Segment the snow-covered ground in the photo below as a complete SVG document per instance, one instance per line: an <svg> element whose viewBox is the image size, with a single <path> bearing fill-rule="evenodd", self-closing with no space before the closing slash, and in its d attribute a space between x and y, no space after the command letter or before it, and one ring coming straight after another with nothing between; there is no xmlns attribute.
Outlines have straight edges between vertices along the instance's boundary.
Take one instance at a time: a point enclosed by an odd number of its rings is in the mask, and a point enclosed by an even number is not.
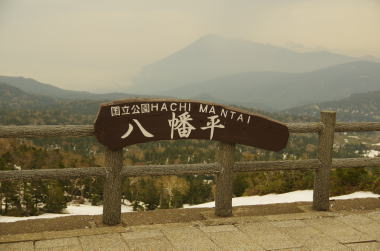
<svg viewBox="0 0 380 251"><path fill-rule="evenodd" d="M232 206L255 205L272 204L281 203L304 202L311 202L313 199L313 190L302 190L300 191L296 191L287 193L279 194L269 194L261 196L255 196L237 197L232 199ZM351 194L333 197L329 198L336 200L344 199L365 198L380 198L380 195L369 192L356 192ZM208 208L215 207L215 202L210 202L201 204L189 206L189 205L183 206L186 208Z"/></svg>
<svg viewBox="0 0 380 251"><path fill-rule="evenodd" d="M364 157L372 157L370 158L377 157L379 155L380 151L374 150L368 150L364 155Z"/></svg>
<svg viewBox="0 0 380 251"><path fill-rule="evenodd" d="M0 222L13 222L32 219L39 219L52 218L68 216L75 215L101 215L103 210L103 206L95 206L80 204L76 204L78 205L68 205L66 209L64 210L62 214L58 214L48 213L37 216L22 217L18 217L0 216ZM128 206L122 205L121 211L124 213L125 212L132 212L133 210L131 206Z"/></svg>
<svg viewBox="0 0 380 251"><path fill-rule="evenodd" d="M304 202L312 202L313 192L312 190L302 190L281 194L271 194L260 196L255 196L239 197L233 198L232 202L233 206L254 205L272 204L281 203ZM35 219L52 218L68 216L73 215L98 215L102 214L103 206L97 206L85 205L81 204L79 205L69 205L65 210L65 214L45 214L37 216L23 217L16 217L0 216L0 222L14 222L24 220ZM351 194L333 197L330 199L341 200L345 199L364 198L380 198L380 194L374 194L370 192L356 192ZM215 202L210 202L197 205L184 205L184 208L209 208L215 206ZM131 212L133 211L131 206L122 205L122 212Z"/></svg>

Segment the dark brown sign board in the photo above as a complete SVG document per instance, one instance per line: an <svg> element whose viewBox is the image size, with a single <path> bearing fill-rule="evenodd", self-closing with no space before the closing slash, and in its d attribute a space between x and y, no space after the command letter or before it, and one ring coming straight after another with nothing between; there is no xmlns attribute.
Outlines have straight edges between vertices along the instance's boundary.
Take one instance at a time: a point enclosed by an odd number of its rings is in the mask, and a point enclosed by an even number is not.
<svg viewBox="0 0 380 251"><path fill-rule="evenodd" d="M274 151L279 151L286 147L289 135L287 125L257 114L222 105L206 102L190 100L168 99L128 99L102 104L99 111L94 125L95 131L95 135L99 142L112 150L118 150L126 146L146 142L162 140L197 139L214 140L229 143L234 143L246 145Z"/></svg>

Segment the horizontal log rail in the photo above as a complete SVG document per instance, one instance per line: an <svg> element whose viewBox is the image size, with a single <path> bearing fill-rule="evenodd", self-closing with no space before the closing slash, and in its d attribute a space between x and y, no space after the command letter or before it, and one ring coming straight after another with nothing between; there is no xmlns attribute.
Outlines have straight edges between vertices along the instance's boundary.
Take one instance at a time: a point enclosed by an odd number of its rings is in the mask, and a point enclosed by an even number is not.
<svg viewBox="0 0 380 251"><path fill-rule="evenodd" d="M18 170L0 171L0 182L9 181L22 181L46 179L66 179L96 177L105 177L104 194L103 223L109 225L120 224L120 199L121 194L120 189L121 177L157 176L178 175L214 175L216 179L216 187L215 198L216 202L215 215L220 216L230 216L232 212L232 173L241 172L273 171L284 170L315 170L313 208L317 210L329 210L329 177L331 168L380 167L380 158L354 158L332 159L334 132L353 132L380 131L380 122L357 122L351 123L341 122L335 123L335 112L327 111L321 111L321 122L291 123L286 124L290 133L319 133L318 159L300 160L260 161L240 162L234 162L234 148L225 143L219 143L217 154L217 163L201 164L149 165L122 167L123 157L123 151L114 152L106 150L105 157L106 161L103 167L93 167L50 169ZM79 137L94 136L94 125L41 125L29 126L0 126L0 138L23 138L46 137Z"/></svg>
<svg viewBox="0 0 380 251"><path fill-rule="evenodd" d="M94 136L94 129L93 125L43 125L31 126L0 126L0 138L22 138L45 137L77 137Z"/></svg>
<svg viewBox="0 0 380 251"><path fill-rule="evenodd" d="M288 123L286 124L290 133L317 133L321 131L323 127L323 124L320 122L311 122L309 123Z"/></svg>
<svg viewBox="0 0 380 251"><path fill-rule="evenodd" d="M374 131L380 131L380 123L378 122L353 122L349 123L337 122L335 126L335 132L355 132Z"/></svg>
<svg viewBox="0 0 380 251"><path fill-rule="evenodd" d="M39 125L33 126L27 125L29 126L0 126L0 138L22 138L45 137L77 137L94 136L94 130L93 125ZM345 132L376 131L380 131L380 122L357 122L353 123L337 122L335 128L335 132ZM286 123L290 133L319 133L323 128L323 124L320 122L311 122L307 123Z"/></svg>
<svg viewBox="0 0 380 251"><path fill-rule="evenodd" d="M84 167L80 168L48 169L22 170L0 171L0 182L6 181L52 179L70 179L77 178L100 177L105 177L106 171L104 167ZM219 167L213 162L208 164L185 164L163 165L151 165L131 166L123 167L121 173L123 177L161 176L176 175L214 175L220 172ZM307 160L294 160L272 161L260 161L238 162L235 163L233 171L238 172L276 171L283 170L297 170L318 169L321 165L318 159L311 159ZM374 158L342 158L332 160L332 168L376 167L380 167L380 157Z"/></svg>
<svg viewBox="0 0 380 251"><path fill-rule="evenodd" d="M292 160L270 161L257 161L239 162L235 163L234 172L247 172L266 171L289 170L297 170L316 169L320 167L320 163L318 159L309 159L307 160Z"/></svg>

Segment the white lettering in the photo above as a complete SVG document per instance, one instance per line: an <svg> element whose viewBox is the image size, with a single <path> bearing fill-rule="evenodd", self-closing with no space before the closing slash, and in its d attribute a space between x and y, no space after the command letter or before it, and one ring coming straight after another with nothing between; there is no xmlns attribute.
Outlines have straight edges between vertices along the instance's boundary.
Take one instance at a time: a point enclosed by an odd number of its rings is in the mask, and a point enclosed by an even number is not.
<svg viewBox="0 0 380 251"><path fill-rule="evenodd" d="M161 106L161 110L162 112L165 108L165 111L168 111L166 104L167 103L163 103L163 105Z"/></svg>
<svg viewBox="0 0 380 251"><path fill-rule="evenodd" d="M209 111L209 113L217 114L215 112L215 107L213 106L212 105Z"/></svg>
<svg viewBox="0 0 380 251"><path fill-rule="evenodd" d="M147 131L141 124L137 119L133 119L133 123L134 121L144 136L150 138L154 137L154 135ZM130 122L129 125L127 132L120 137L123 139L124 139L128 137L132 132L134 128L132 124Z"/></svg>
<svg viewBox="0 0 380 251"><path fill-rule="evenodd" d="M199 112L201 112L206 113L208 108L208 105L205 105L204 109L202 104L200 104L200 107Z"/></svg>
<svg viewBox="0 0 380 251"><path fill-rule="evenodd" d="M150 112L150 108L149 104L141 104L141 113L149 113Z"/></svg>
<svg viewBox="0 0 380 251"><path fill-rule="evenodd" d="M210 140L212 140L213 139L214 131L215 128L225 128L225 126L221 124L220 125L220 120L218 119L219 115L214 115L207 118L211 121L207 122L207 126L203 127L200 128L203 130L210 129Z"/></svg>
<svg viewBox="0 0 380 251"><path fill-rule="evenodd" d="M114 116L120 116L120 106L111 106L111 114L112 118Z"/></svg>
<svg viewBox="0 0 380 251"><path fill-rule="evenodd" d="M238 122L240 120L242 123L243 121L243 114L240 114L238 118L237 119Z"/></svg>
<svg viewBox="0 0 380 251"><path fill-rule="evenodd" d="M225 116L223 117L227 118L228 110L225 110L223 107L221 111L221 116Z"/></svg>
<svg viewBox="0 0 380 251"><path fill-rule="evenodd" d="M182 111L183 108L183 111L186 111L186 103L180 103L179 106L179 111Z"/></svg>
<svg viewBox="0 0 380 251"><path fill-rule="evenodd" d="M171 103L170 106L170 110L172 111L176 111L177 109L177 103ZM174 105L175 107L176 108L173 107Z"/></svg>
<svg viewBox="0 0 380 251"><path fill-rule="evenodd" d="M158 103L154 104L151 104L151 110L153 113L154 109L156 111L158 111Z"/></svg>
<svg viewBox="0 0 380 251"><path fill-rule="evenodd" d="M133 105L131 109L132 109L132 114L139 114L140 112L140 107L136 105Z"/></svg>
<svg viewBox="0 0 380 251"><path fill-rule="evenodd" d="M231 113L231 118L232 120L236 112L234 111L230 111Z"/></svg>
<svg viewBox="0 0 380 251"><path fill-rule="evenodd" d="M125 105L122 107L122 115L126 115L130 114L129 110L129 106Z"/></svg>
<svg viewBox="0 0 380 251"><path fill-rule="evenodd" d="M172 119L169 119L168 121L171 128L171 139L173 139L174 135L174 131L178 132L180 138L187 138L191 135L191 131L196 129L195 127L191 125L189 121L193 120L188 112L185 112L177 117L176 118L176 113L172 112Z"/></svg>

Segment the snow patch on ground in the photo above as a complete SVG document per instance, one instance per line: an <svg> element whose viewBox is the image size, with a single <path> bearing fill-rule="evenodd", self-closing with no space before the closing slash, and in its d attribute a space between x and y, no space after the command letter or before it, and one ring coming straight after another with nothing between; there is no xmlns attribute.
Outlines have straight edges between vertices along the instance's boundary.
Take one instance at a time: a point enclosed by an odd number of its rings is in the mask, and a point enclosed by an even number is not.
<svg viewBox="0 0 380 251"><path fill-rule="evenodd" d="M347 136L350 138L359 139L359 137L357 136Z"/></svg>
<svg viewBox="0 0 380 251"><path fill-rule="evenodd" d="M103 206L96 206L88 205L79 204L75 205L71 205L67 207L65 211L69 214L74 215L98 215L102 214L103 210ZM124 213L125 212L132 212L133 210L134 209L130 206L122 205L121 211Z"/></svg>
<svg viewBox="0 0 380 251"><path fill-rule="evenodd" d="M13 222L25 220L36 219L40 219L53 218L69 216L76 215L101 215L103 210L103 206L96 206L80 204L71 204L73 205L68 205L66 209L64 209L62 214L58 214L48 213L37 216L21 217L0 216L0 222ZM131 206L127 206L123 205L121 209L122 213L127 212L132 212L133 210Z"/></svg>
<svg viewBox="0 0 380 251"><path fill-rule="evenodd" d="M233 206L255 205L272 204L281 203L304 202L311 202L313 198L313 190L302 190L281 194L269 194L261 196L255 196L239 197L233 198L232 202ZM38 219L62 217L66 216L77 215L102 215L103 206L95 206L79 204L71 204L64 210L65 214L45 214L37 216L23 217L16 217L0 216L0 222L14 222L23 220ZM371 192L356 192L351 194L339 196L331 197L330 200L337 200L361 198L380 198L380 194L375 194ZM215 202L210 202L197 205L184 205L184 208L210 208L215 207ZM122 205L122 212L132 212L133 210L131 206Z"/></svg>
<svg viewBox="0 0 380 251"><path fill-rule="evenodd" d="M281 194L269 194L261 196L255 196L237 197L232 199L232 206L255 205L273 204L280 203L305 202L311 202L313 199L313 190L300 190L302 191L297 191ZM369 192L356 192L351 194L339 196L331 197L331 200L349 199L362 198L379 198L380 195ZM197 205L187 205L183 207L187 208L210 208L215 207L215 202L210 202Z"/></svg>
<svg viewBox="0 0 380 251"><path fill-rule="evenodd" d="M375 194L371 192L365 192L359 191L361 192L355 192L351 194L338 196L332 197L331 196L330 200L343 200L350 199L367 198L380 198L380 196L379 194Z"/></svg>
<svg viewBox="0 0 380 251"><path fill-rule="evenodd" d="M372 157L370 158L377 157L379 155L380 151L374 150L369 150L362 156L367 157Z"/></svg>

